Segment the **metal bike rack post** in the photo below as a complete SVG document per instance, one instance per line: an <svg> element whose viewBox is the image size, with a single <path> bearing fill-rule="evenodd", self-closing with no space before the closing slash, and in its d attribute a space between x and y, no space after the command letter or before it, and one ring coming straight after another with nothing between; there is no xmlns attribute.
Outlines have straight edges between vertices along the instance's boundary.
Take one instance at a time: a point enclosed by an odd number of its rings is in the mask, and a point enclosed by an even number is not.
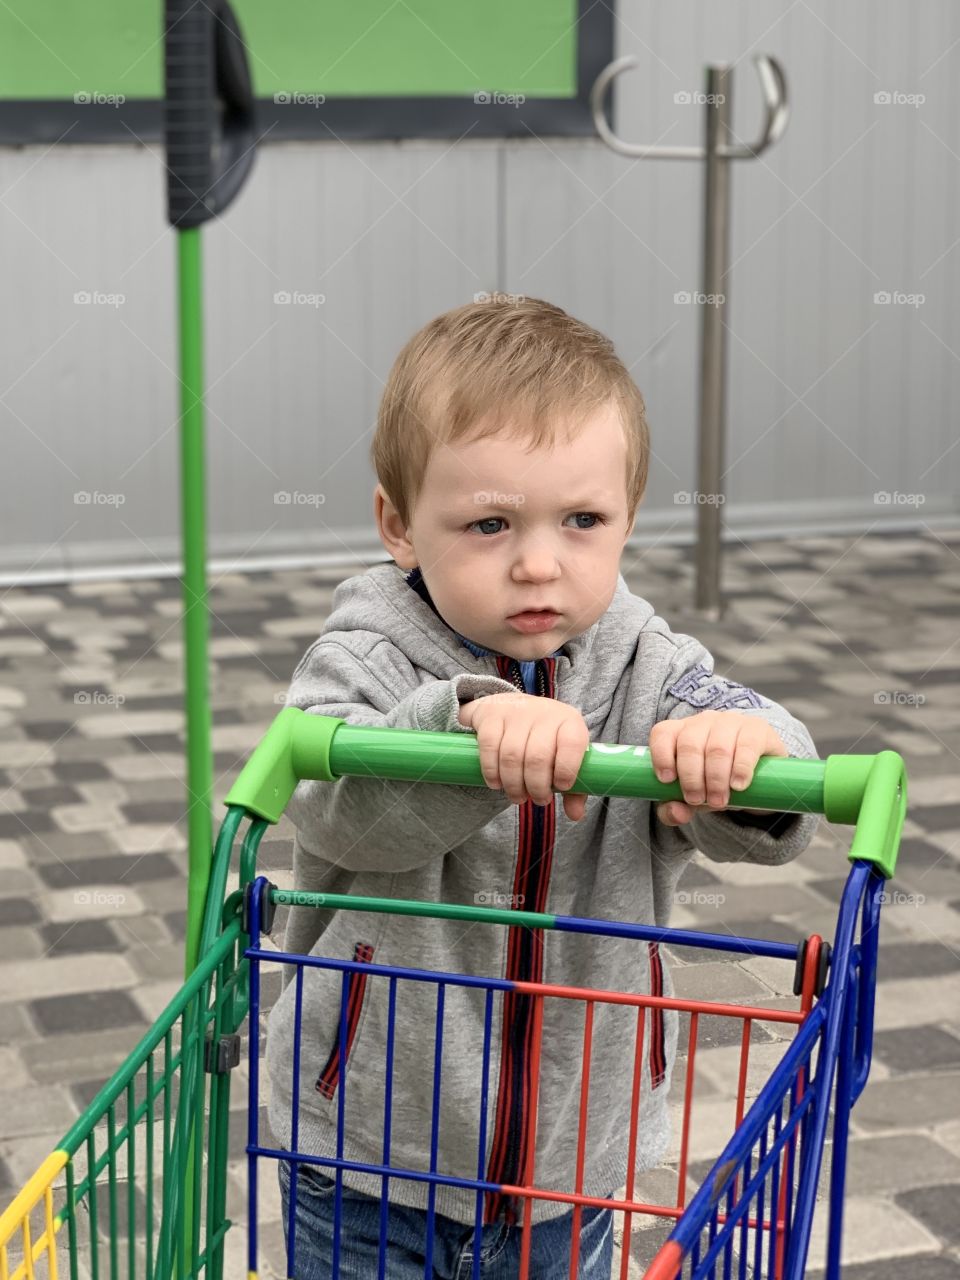
<svg viewBox="0 0 960 1280"><path fill-rule="evenodd" d="M756 144L733 143L730 129L733 81L733 67L711 66L706 67L705 146L646 146L623 141L610 129L604 113L604 98L615 77L639 64L636 58L628 55L609 64L596 79L591 92L591 107L595 126L602 141L619 155L641 159L688 159L705 160L703 260L703 296L717 299L712 305L702 301L697 491L697 517L695 609L715 619L724 611L720 587L721 552L721 514L726 425L726 312L729 292L726 282L729 254L730 208L729 161L755 158L781 138L789 116L784 73L776 59L764 54L753 58L760 78L765 108L764 126Z"/></svg>

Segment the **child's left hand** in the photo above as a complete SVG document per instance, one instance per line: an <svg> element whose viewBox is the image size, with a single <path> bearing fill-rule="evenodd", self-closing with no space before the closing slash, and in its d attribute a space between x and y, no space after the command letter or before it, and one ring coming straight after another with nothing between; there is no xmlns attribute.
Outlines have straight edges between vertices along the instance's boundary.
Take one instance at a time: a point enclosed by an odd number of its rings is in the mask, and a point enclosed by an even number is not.
<svg viewBox="0 0 960 1280"><path fill-rule="evenodd" d="M731 788L742 790L748 787L760 756L788 756L789 752L779 735L766 720L734 711L711 711L707 710L681 719L660 721L654 725L649 736L648 749L658 778L665 783L679 779L685 802L671 801L657 804L657 818L667 826L677 826L689 822L696 810L721 811L728 806ZM744 812L762 813L767 811L748 809Z"/></svg>

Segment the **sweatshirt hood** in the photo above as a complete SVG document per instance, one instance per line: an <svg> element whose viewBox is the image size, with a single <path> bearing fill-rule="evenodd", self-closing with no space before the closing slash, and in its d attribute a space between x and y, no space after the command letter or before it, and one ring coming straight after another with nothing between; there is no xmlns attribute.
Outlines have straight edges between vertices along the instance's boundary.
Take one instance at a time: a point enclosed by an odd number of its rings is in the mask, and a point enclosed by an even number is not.
<svg viewBox="0 0 960 1280"><path fill-rule="evenodd" d="M496 674L496 653L476 654L410 582L408 572L389 560L341 582L334 591L332 607L320 635L333 637L334 632L370 632L371 648L379 637L389 641L421 668L444 680L461 673ZM656 612L651 604L632 593L621 573L608 608L587 630L567 640L556 652L556 675L566 699L578 703L584 696L592 703L603 691L585 686L591 672L594 684L599 669L610 680L611 692L633 656L641 629Z"/></svg>

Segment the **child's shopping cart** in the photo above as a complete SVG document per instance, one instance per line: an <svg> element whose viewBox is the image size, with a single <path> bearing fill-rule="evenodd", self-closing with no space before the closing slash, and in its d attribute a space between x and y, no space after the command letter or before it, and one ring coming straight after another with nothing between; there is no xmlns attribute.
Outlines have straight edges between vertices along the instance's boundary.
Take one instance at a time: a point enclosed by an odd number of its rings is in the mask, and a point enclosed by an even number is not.
<svg viewBox="0 0 960 1280"><path fill-rule="evenodd" d="M230 1223L226 1215L230 1071L241 1063L241 1027L248 1018L248 1046L248 1272L256 1276L258 1175L281 1159L290 1162L292 1198L299 1168L312 1163L334 1177L337 1238L345 1168L389 1178L415 1178L429 1186L430 1229L436 1188L453 1184L476 1193L478 1224L485 1192L517 1196L524 1205L520 1277L527 1276L533 1199L563 1201L578 1216L586 1204L612 1208L623 1221L620 1278L630 1275L631 1234L650 1221L676 1221L644 1274L651 1277L801 1277L806 1264L823 1151L832 1111L832 1150L825 1241L827 1276L838 1276L848 1117L869 1073L879 916L883 884L894 868L907 797L903 762L896 753L833 756L824 761L763 758L741 800L744 807L824 813L829 821L857 824L832 948L815 936L794 944L475 906L368 899L277 890L255 872L258 847L268 825L278 820L299 778L331 779L346 774L484 786L475 736L361 727L287 707L279 714L227 796L228 809L215 848L197 968L150 1031L0 1218L0 1280L46 1277L116 1277L222 1277ZM260 942L277 904L304 911L318 907L450 918L497 927L524 924L538 929L635 938L639 945L668 944L680 957L694 947L781 961L795 972L796 1007L786 1008L557 987L278 952ZM435 1145L445 990L468 986L480 990L485 1010L482 1062L486 1081L494 1004L512 989L534 1000L534 1043L530 1137L535 1132L539 1050L546 1001L578 1000L584 1007L583 1059L569 1069L582 1106L572 1193L539 1185L531 1154L520 1185L505 1187L484 1181L482 1143L476 1177L454 1178L436 1171ZM261 970L264 964L292 965L299 1013L304 973L311 966L341 972L337 1157L324 1161L298 1153L295 1122L289 1151L269 1146L259 1134L258 1104ZM386 1070L383 1159L366 1165L344 1159L344 1107L350 1076L348 1005L362 983L388 983L392 1012L399 984L431 983L437 992L436 1028L415 1027L432 1080L435 1128L423 1138L426 1169L409 1170L389 1162L391 1079ZM601 1200L581 1193L594 1016L616 1005L636 1022L635 1056L621 1065L631 1150L621 1199ZM684 1021L678 1052L685 1058L675 1195L656 1205L635 1197L634 1169L644 1053L652 1022L670 1008ZM573 790L658 800L679 797L679 785L658 783L645 749L589 747ZM699 1061L727 1062L732 1078L730 1137L688 1203L684 1197L698 1138L696 1112ZM239 888L224 898L233 851L246 818L239 856ZM291 1060L293 1098L298 1097L299 1044ZM391 1012L386 1057L401 1030ZM573 1232L569 1273L577 1275L577 1230ZM703 1038L708 1021L734 1034ZM427 1232L424 1275L431 1276L431 1229Z"/></svg>

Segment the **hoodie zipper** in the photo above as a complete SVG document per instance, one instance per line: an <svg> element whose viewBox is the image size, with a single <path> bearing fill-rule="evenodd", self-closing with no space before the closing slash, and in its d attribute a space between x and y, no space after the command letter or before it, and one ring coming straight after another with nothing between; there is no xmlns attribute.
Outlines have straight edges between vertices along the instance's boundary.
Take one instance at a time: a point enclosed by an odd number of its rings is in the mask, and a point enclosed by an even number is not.
<svg viewBox="0 0 960 1280"><path fill-rule="evenodd" d="M496 1119L486 1180L515 1185L520 1183L527 1160L527 1119L534 1082L530 1079L534 997L506 991L503 1002L503 1025ZM540 912L545 910L551 869L555 832L555 802L542 807L529 800L520 808L520 837L514 884L514 907ZM541 981L543 976L543 930L509 927L506 978L513 981ZM502 1214L508 1223L516 1223L518 1207L512 1199L499 1193L486 1193L485 1221L490 1224ZM539 659L534 670L537 696L554 697L555 658ZM516 660L497 657L499 674L526 692L521 669Z"/></svg>
<svg viewBox="0 0 960 1280"><path fill-rule="evenodd" d="M517 1185L526 1162L526 1119L533 1082L529 1079L533 1020L533 998L506 991L503 1002L500 1072L496 1116L486 1181ZM548 806L538 806L529 800L520 808L520 848L515 871L514 903L528 910L545 911L555 835L555 801ZM514 980L543 980L543 931L509 927L506 978ZM488 1192L485 1197L485 1224L494 1222L501 1214L508 1223L516 1223L518 1209L512 1198ZM556 656L551 655L536 662L534 687L538 696L555 697ZM519 662L503 654L494 654L499 677L508 680L523 693L527 692ZM441 620L418 567L406 575L407 583Z"/></svg>

